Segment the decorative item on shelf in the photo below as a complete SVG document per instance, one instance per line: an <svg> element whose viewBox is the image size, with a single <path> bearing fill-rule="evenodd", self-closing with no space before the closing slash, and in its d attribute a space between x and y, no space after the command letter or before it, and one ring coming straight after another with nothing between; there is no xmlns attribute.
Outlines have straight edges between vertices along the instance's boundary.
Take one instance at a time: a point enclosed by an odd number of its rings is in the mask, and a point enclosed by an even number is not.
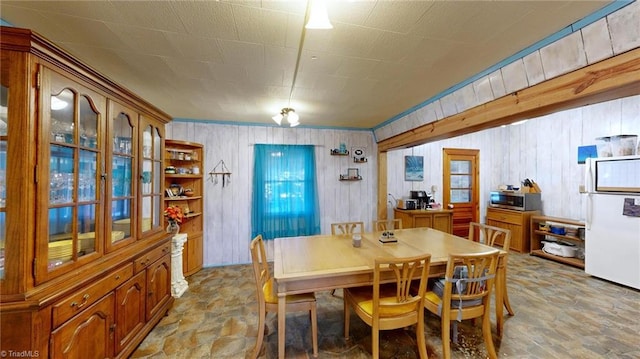
<svg viewBox="0 0 640 359"><path fill-rule="evenodd" d="M167 233L177 234L179 231L179 224L182 223L184 217L183 212L181 207L175 206L168 206L164 211L164 215L167 219L168 223L166 230Z"/></svg>
<svg viewBox="0 0 640 359"><path fill-rule="evenodd" d="M353 149L352 147L353 159L354 163L365 163L367 162L367 158L365 156L365 148L363 147L354 147Z"/></svg>
<svg viewBox="0 0 640 359"><path fill-rule="evenodd" d="M344 156L349 155L349 151L346 149L346 145L345 143L341 143L339 148L337 149L331 149L331 155L339 155Z"/></svg>
<svg viewBox="0 0 640 359"><path fill-rule="evenodd" d="M176 197L181 195L182 193L182 188L179 184L173 183L172 185L171 183L169 190L170 190L170 194L169 197Z"/></svg>
<svg viewBox="0 0 640 359"><path fill-rule="evenodd" d="M195 193L194 192L191 188L187 188L183 190L183 195L187 197L193 197Z"/></svg>
<svg viewBox="0 0 640 359"><path fill-rule="evenodd" d="M340 174L340 180L353 181L358 180L362 180L362 178L359 174L359 169L357 168L349 168L347 174Z"/></svg>
<svg viewBox="0 0 640 359"><path fill-rule="evenodd" d="M218 176L220 176L222 180L222 187L231 183L230 180L231 173L225 164L223 160L220 160L209 173L211 181L215 184L214 185L218 183Z"/></svg>
<svg viewBox="0 0 640 359"><path fill-rule="evenodd" d="M176 172L177 172L175 167L173 166L167 166L165 169L165 174L176 174Z"/></svg>

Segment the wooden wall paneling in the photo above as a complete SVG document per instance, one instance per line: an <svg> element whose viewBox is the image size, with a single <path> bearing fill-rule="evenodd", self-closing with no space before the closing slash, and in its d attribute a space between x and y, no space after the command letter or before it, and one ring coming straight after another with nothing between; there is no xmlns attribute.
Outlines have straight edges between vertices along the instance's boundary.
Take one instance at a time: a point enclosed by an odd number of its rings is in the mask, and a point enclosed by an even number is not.
<svg viewBox="0 0 640 359"><path fill-rule="evenodd" d="M205 196L204 203L206 211L204 241L204 266L244 263L250 262L248 247L251 231L251 201L253 170L253 148L256 143L289 144L311 144L316 146L316 156L318 175L317 183L320 196L321 228L322 233L329 233L329 223L344 218L344 211L348 219L373 218L375 211L375 163L370 156L376 153L372 133L367 131L325 130L302 128L281 128L273 127L225 125L202 122L175 121L167 126L167 137L172 139L196 141L203 144L206 153L205 164ZM329 154L329 150L338 146L342 138L349 148L354 144L365 146L370 154L368 163L359 165L353 163L350 157L340 157L344 162ZM221 158L233 173L231 185L222 189L221 184L215 185L209 181L207 174ZM349 167L360 168L364 181L343 183L338 180L340 173L345 171ZM272 254L271 242L267 241L268 256ZM179 136L191 136L186 139ZM345 198L348 203L344 206Z"/></svg>

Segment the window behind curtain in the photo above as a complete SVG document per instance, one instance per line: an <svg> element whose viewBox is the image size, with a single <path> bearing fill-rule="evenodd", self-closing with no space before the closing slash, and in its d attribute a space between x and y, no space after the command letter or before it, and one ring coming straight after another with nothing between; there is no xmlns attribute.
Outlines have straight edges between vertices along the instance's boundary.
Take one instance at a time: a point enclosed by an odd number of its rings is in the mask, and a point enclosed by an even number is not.
<svg viewBox="0 0 640 359"><path fill-rule="evenodd" d="M320 234L320 225L315 164L314 145L270 145L258 144L253 147L255 152L252 217L252 238L261 233L265 239L273 239L279 237L285 237Z"/></svg>

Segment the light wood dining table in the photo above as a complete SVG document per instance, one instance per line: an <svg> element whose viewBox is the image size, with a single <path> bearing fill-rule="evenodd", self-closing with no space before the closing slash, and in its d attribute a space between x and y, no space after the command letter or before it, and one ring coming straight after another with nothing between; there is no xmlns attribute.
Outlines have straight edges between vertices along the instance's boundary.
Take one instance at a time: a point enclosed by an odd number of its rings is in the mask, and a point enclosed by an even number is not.
<svg viewBox="0 0 640 359"><path fill-rule="evenodd" d="M495 289L497 334L501 336L503 324L503 301L506 285L506 254L504 250L491 247L450 234L429 228L395 229L394 235L398 242L382 244L379 240L383 232L362 233L361 247L353 247L351 235L323 235L277 238L274 244L274 276L278 298L278 358L285 358L285 295L306 293L350 287L372 285L374 259L380 257L407 257L425 253L431 253L430 277L443 276L449 253L479 253L496 250L500 252Z"/></svg>

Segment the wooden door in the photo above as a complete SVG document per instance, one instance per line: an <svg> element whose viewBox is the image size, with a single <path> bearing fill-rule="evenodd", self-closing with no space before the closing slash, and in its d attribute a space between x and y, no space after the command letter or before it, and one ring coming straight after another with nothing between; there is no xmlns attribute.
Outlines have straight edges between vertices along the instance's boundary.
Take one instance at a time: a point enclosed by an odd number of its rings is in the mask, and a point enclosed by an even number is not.
<svg viewBox="0 0 640 359"><path fill-rule="evenodd" d="M453 205L453 223L452 234L463 237L468 237L469 222L473 221L478 222L479 216L479 150L443 148L443 202L444 206Z"/></svg>
<svg viewBox="0 0 640 359"><path fill-rule="evenodd" d="M116 290L116 341L116 355L131 342L145 324L145 307L146 299L145 295L146 273L142 271L135 276L127 281Z"/></svg>
<svg viewBox="0 0 640 359"><path fill-rule="evenodd" d="M171 264L170 255L169 253L149 266L146 270L147 276L146 281L147 291L146 314L147 321L150 321L171 297Z"/></svg>
<svg viewBox="0 0 640 359"><path fill-rule="evenodd" d="M111 293L102 299L88 308L60 327L52 332L50 342L50 358L100 359L113 357L113 328L114 294Z"/></svg>

